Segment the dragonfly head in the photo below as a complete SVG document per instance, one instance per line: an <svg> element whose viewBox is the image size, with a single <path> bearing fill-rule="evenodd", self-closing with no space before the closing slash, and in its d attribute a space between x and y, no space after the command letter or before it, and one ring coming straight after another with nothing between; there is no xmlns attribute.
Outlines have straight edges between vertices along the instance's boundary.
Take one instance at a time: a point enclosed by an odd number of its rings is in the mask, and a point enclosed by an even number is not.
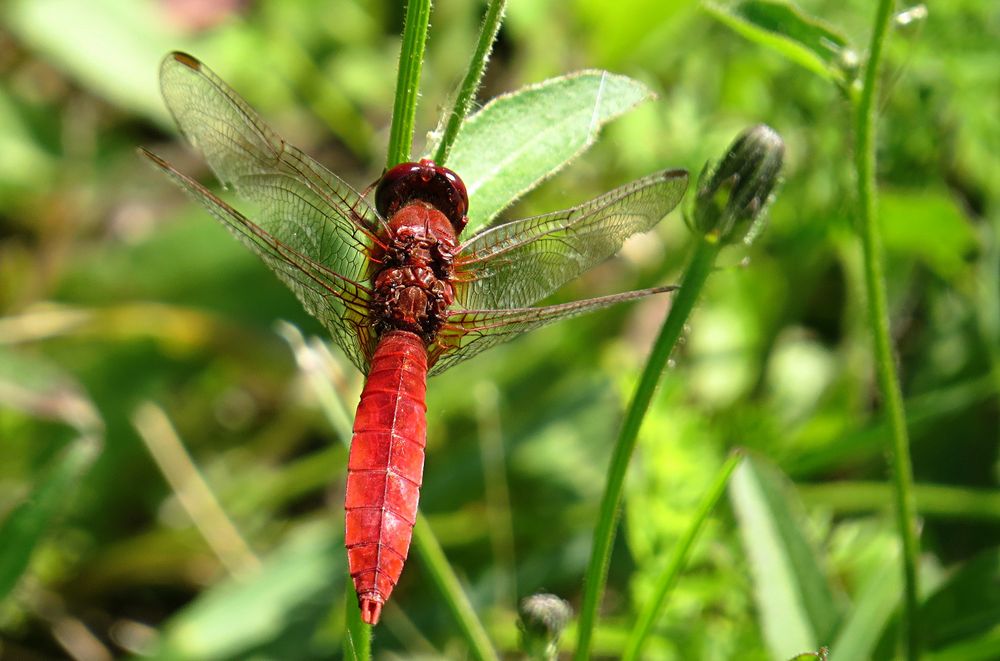
<svg viewBox="0 0 1000 661"><path fill-rule="evenodd" d="M440 210L450 221L457 237L467 224L468 195L464 184L458 175L445 167L439 166L429 159L423 159L418 162L401 163L388 170L381 178L375 192L375 201L378 212L387 219L408 203L414 201L423 201Z"/></svg>

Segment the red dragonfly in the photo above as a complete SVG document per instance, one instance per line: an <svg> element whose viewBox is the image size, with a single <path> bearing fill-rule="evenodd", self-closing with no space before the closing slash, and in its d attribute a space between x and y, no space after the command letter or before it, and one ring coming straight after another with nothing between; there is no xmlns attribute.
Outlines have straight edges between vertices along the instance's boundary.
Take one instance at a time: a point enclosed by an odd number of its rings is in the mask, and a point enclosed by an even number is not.
<svg viewBox="0 0 1000 661"><path fill-rule="evenodd" d="M182 133L202 154L219 180L253 206L252 220L154 154L141 152L259 256L329 331L343 351L367 377L355 419L349 457L345 504L347 557L364 622L375 624L400 575L408 552L422 478L426 432L425 377L438 374L492 346L550 322L670 290L662 287L543 307L530 306L619 249L628 236L649 230L680 202L687 186L687 172L672 169L645 177L571 209L489 226L465 240L458 239L467 222L468 195L459 175L428 160L397 165L381 176L371 201L300 150L286 143L227 85L193 56L176 52L165 57L160 74L164 99Z"/></svg>

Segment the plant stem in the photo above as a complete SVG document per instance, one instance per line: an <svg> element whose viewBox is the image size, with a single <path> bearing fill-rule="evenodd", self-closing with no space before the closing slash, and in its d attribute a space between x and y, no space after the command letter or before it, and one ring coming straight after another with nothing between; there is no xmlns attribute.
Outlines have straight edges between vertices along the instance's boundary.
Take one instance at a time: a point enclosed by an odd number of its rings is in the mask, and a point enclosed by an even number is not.
<svg viewBox="0 0 1000 661"><path fill-rule="evenodd" d="M409 161L414 131L416 106L418 98L419 84L431 9L431 0L408 0L398 70L398 74L387 158L387 167Z"/></svg>
<svg viewBox="0 0 1000 661"><path fill-rule="evenodd" d="M426 519L421 513L418 517L413 530L413 542L417 549L419 555L449 609L455 617L460 629L469 645L472 656L481 661L500 661L490 642L482 623L477 619L473 606L469 601L457 577L452 570Z"/></svg>
<svg viewBox="0 0 1000 661"><path fill-rule="evenodd" d="M646 364L634 396L627 411L613 452L586 575L578 629L578 638L575 659L583 661L589 658L591 643L599 605L604 589L618 518L626 471L635 446L637 435L659 379L709 274L722 244L713 239L699 238L692 259L688 266L679 289Z"/></svg>
<svg viewBox="0 0 1000 661"><path fill-rule="evenodd" d="M371 657L371 638L373 627L366 625L362 620L357 597L349 585L345 592L345 616L346 622L344 639L343 643L344 659L352 661L368 661Z"/></svg>
<svg viewBox="0 0 1000 661"><path fill-rule="evenodd" d="M482 24L478 42L465 77L462 82L455 104L450 114L434 156L434 161L440 165L444 165L463 122L468 113L481 82L482 77L502 21L506 5L506 0L490 0L488 8Z"/></svg>
<svg viewBox="0 0 1000 661"><path fill-rule="evenodd" d="M737 450L732 452L717 474L709 489L705 494L690 525L680 540L674 545L673 552L664 571L658 579L651 598L642 611L632 631L622 657L623 661L632 661L640 657L643 645L656 620L660 616L668 594L676 582L693 545L719 500L723 494L733 471L743 459L743 453Z"/></svg>
<svg viewBox="0 0 1000 661"><path fill-rule="evenodd" d="M890 429L894 497L903 553L904 587L903 637L905 658L914 661L919 657L918 630L916 624L918 596L917 568L919 549L908 435L900 386L895 372L889 326L886 288L882 256L881 230L876 216L875 183L875 102L879 63L893 7L893 0L880 0L877 9L861 93L855 109L855 165L857 173L858 219L862 242L869 320L873 336L876 367Z"/></svg>
<svg viewBox="0 0 1000 661"><path fill-rule="evenodd" d="M995 524L1000 521L1000 489L961 487L916 483L913 489L918 512L927 518L979 521ZM837 481L811 484L797 482L796 487L806 505L821 507L837 516L867 515L880 513L892 499L892 485L881 482L866 482Z"/></svg>

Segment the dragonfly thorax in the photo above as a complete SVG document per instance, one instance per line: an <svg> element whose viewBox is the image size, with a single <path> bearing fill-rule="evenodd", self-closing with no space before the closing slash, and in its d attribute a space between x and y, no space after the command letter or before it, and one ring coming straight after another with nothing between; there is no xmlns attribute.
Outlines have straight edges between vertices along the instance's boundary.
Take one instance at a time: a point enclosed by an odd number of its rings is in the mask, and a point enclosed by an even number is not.
<svg viewBox="0 0 1000 661"><path fill-rule="evenodd" d="M428 344L432 341L446 319L448 307L455 301L452 285L454 255L457 244L452 224L441 211L424 202L411 202L393 215L388 224L380 267L373 275L373 292L371 311L379 334L394 329L405 330L419 334Z"/></svg>

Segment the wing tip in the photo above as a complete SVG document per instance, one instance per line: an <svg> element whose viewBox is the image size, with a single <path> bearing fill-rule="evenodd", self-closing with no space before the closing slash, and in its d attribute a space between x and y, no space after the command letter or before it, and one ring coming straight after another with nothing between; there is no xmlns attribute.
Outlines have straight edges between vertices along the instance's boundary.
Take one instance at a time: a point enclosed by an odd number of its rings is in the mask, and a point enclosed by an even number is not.
<svg viewBox="0 0 1000 661"><path fill-rule="evenodd" d="M167 56L167 60L171 59L193 70L198 71L202 69L202 63L196 58L182 51L173 51Z"/></svg>
<svg viewBox="0 0 1000 661"><path fill-rule="evenodd" d="M140 156L144 157L150 161L155 165L163 169L169 169L168 163L163 159L158 156L144 147L141 146L137 147L137 152Z"/></svg>
<svg viewBox="0 0 1000 661"><path fill-rule="evenodd" d="M661 172L661 175L664 180L682 180L686 182L689 177L689 173L688 170L681 168L673 168Z"/></svg>

